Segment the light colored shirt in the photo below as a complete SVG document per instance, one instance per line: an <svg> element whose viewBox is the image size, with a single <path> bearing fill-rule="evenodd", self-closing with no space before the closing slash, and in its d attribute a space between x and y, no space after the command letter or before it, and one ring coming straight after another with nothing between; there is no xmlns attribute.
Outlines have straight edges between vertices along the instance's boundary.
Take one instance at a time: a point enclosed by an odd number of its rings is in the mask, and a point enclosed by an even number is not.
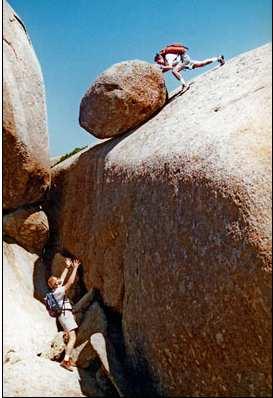
<svg viewBox="0 0 273 398"><path fill-rule="evenodd" d="M181 60L181 56L178 54L166 54L165 57L166 60L170 66L176 66Z"/></svg>
<svg viewBox="0 0 273 398"><path fill-rule="evenodd" d="M59 307L65 309L72 309L71 303L67 297L65 297L65 301L62 300L64 300L65 292L65 287L63 286L56 288L53 292L55 298L58 303Z"/></svg>

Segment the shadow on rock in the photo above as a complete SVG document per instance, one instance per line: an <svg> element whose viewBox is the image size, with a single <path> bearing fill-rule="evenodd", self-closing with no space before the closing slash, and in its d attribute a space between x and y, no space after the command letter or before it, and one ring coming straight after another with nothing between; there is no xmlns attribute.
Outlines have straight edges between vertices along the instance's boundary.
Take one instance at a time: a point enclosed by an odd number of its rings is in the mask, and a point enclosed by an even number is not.
<svg viewBox="0 0 273 398"><path fill-rule="evenodd" d="M47 280L49 276L49 272L46 265L44 261L40 256L35 262L34 264L33 273L33 284L34 290L33 294L34 298L44 304L44 303L43 299L48 291Z"/></svg>

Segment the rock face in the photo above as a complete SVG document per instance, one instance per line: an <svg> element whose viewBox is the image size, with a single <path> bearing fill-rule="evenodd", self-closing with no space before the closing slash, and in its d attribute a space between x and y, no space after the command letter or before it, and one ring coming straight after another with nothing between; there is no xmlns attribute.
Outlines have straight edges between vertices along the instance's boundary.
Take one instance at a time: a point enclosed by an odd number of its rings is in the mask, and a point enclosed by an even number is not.
<svg viewBox="0 0 273 398"><path fill-rule="evenodd" d="M267 45L228 61L224 67L214 71L210 71L195 79L195 84L186 94L169 103L159 114L131 134L104 143L71 158L54 168L50 216L55 223L58 244L80 258L84 268L84 278L87 288L95 287L99 289L105 303L120 313L122 318L120 336L124 348L123 359L132 377L135 394L152 393L170 396L181 395L198 396L271 395L271 197L271 45Z"/></svg>
<svg viewBox="0 0 273 398"><path fill-rule="evenodd" d="M41 257L33 253L41 254L49 235L48 219L38 203L33 203L44 199L43 194L49 183L49 170L47 132L44 91L40 68L23 24L8 4L4 2L4 140L4 207L6 211L4 218L4 234L7 241L15 240L16 244L4 242L3 270L4 300L3 323L3 392L6 397L27 396L73 397L90 396L104 396L105 385L110 383L105 377L102 389L96 379L96 371L100 366L99 361L94 370L92 358L99 358L88 340L72 352L81 370L75 370L72 374L47 358L37 357L42 352L48 352L50 341L57 331L56 320L50 317L41 302L48 289L46 282L49 270Z"/></svg>
<svg viewBox="0 0 273 398"><path fill-rule="evenodd" d="M121 134L147 120L164 105L167 97L167 93L162 72L156 67L146 62L135 60L118 63L114 65L99 76L83 97L81 103L79 120L81 127L99 138L113 137Z"/></svg>
<svg viewBox="0 0 273 398"><path fill-rule="evenodd" d="M36 355L44 344L48 343L53 335L56 334L56 328L55 321L49 317L44 306L33 297L39 296L43 297L46 287L43 282L44 268L38 260L38 256L28 252L17 244L10 244L3 242L3 284L4 288L3 293L5 300L5 306L3 322L3 350L4 358L8 351L12 350L25 356L27 346L27 352Z"/></svg>
<svg viewBox="0 0 273 398"><path fill-rule="evenodd" d="M40 67L23 23L8 4L4 0L3 19L3 132L3 152L4 156L3 171L3 205L5 209L14 209L22 205L37 201L41 198L49 183L49 168L47 124L44 89Z"/></svg>
<svg viewBox="0 0 273 398"><path fill-rule="evenodd" d="M58 362L53 362L48 359L53 351L57 352L57 347L51 347L51 352L49 349L52 338L57 332L55 319L49 317L43 305L33 297L42 298L47 290L45 282L45 268L36 255L28 252L16 244L8 244L4 242L3 251L3 284L4 288L3 337L3 394L7 397L27 396L58 397L103 396L96 380L96 376L88 369L75 370L72 374L59 366ZM89 349L82 350L82 346L75 350L75 358L81 367L86 367L90 363L91 353L91 344L89 343ZM36 356L42 352L49 352L48 356Z"/></svg>
<svg viewBox="0 0 273 398"><path fill-rule="evenodd" d="M93 396L96 396L97 389L94 388L93 391L89 388L90 395L86 395L82 390L84 390L83 385L84 383L83 370L79 374L76 370L72 373L67 371L54 362L50 361L47 359L35 357L28 357L14 363L6 363L4 370L4 376L3 388L4 396L9 397L79 397L92 396L91 391L93 392Z"/></svg>
<svg viewBox="0 0 273 398"><path fill-rule="evenodd" d="M4 234L16 240L17 243L27 250L32 253L41 254L43 249L47 242L49 235L49 227L47 217L45 213L41 210L37 211L34 207L33 209L29 209L19 209L14 212L8 214L3 217L3 224Z"/></svg>

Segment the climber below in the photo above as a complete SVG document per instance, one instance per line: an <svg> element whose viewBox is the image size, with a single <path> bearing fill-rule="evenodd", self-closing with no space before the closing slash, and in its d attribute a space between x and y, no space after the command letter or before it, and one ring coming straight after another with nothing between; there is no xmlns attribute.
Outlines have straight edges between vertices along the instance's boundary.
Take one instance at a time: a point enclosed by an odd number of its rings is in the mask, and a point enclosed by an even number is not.
<svg viewBox="0 0 273 398"><path fill-rule="evenodd" d="M184 70L191 70L196 68L203 67L214 62L219 62L221 67L225 62L223 55L216 57L209 58L201 61L191 60L187 52L188 49L189 48L181 44L176 43L167 46L154 56L154 60L158 66L159 66L163 73L167 72L171 70L173 75L181 82L181 92L185 92L190 86L190 85L186 83L182 76L181 71Z"/></svg>
<svg viewBox="0 0 273 398"><path fill-rule="evenodd" d="M66 268L62 273L60 278L55 276L51 276L48 280L48 285L51 289L58 304L62 311L61 315L58 316L58 320L64 330L66 335L68 338L68 342L66 346L64 359L60 365L70 371L73 371L72 367L73 363L71 359L71 354L73 350L76 340L76 334L75 330L78 326L72 312L72 307L70 302L66 295L66 293L73 284L74 283L78 267L79 267L80 263L77 259L73 260L66 258L65 260L66 264ZM73 270L67 282L64 284L68 271L72 266Z"/></svg>

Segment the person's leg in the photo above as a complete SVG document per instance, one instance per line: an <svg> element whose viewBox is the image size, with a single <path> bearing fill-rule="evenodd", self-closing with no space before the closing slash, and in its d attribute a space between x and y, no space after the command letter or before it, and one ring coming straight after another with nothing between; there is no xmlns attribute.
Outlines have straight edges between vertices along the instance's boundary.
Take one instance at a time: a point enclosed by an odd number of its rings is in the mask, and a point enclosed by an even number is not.
<svg viewBox="0 0 273 398"><path fill-rule="evenodd" d="M177 66L173 68L172 69L172 73L175 77L177 80L181 81L181 78L183 81L183 78L180 72L182 70L178 68L178 66Z"/></svg>
<svg viewBox="0 0 273 398"><path fill-rule="evenodd" d="M207 65L217 61L217 57L213 57L213 58L206 59L201 61L197 61L193 60L192 61L193 68L197 68L206 66Z"/></svg>
<svg viewBox="0 0 273 398"><path fill-rule="evenodd" d="M163 73L167 72L173 68L174 67L170 66L161 65L160 68L161 69Z"/></svg>
<svg viewBox="0 0 273 398"><path fill-rule="evenodd" d="M69 332L65 331L64 330L63 336L63 340L65 344L67 344L69 340Z"/></svg>
<svg viewBox="0 0 273 398"><path fill-rule="evenodd" d="M179 73L183 70L183 66L182 64L178 64L177 66L172 69L172 73L176 78L178 80L181 82L181 89L183 89L187 87L188 86L181 73Z"/></svg>
<svg viewBox="0 0 273 398"><path fill-rule="evenodd" d="M73 330L69 332L69 340L66 347L65 352L65 356L64 360L67 361L69 360L75 344L76 340L76 334L75 330Z"/></svg>
<svg viewBox="0 0 273 398"><path fill-rule="evenodd" d="M64 359L61 363L61 366L72 372L73 371L72 366L75 366L70 358L76 341L76 334L75 330L70 330L72 331L67 332L69 339L65 349L65 354Z"/></svg>
<svg viewBox="0 0 273 398"><path fill-rule="evenodd" d="M222 66L225 63L223 54L222 56L209 58L201 61L191 60L191 64L193 69L196 68L203 67L210 64L214 62L219 62Z"/></svg>

